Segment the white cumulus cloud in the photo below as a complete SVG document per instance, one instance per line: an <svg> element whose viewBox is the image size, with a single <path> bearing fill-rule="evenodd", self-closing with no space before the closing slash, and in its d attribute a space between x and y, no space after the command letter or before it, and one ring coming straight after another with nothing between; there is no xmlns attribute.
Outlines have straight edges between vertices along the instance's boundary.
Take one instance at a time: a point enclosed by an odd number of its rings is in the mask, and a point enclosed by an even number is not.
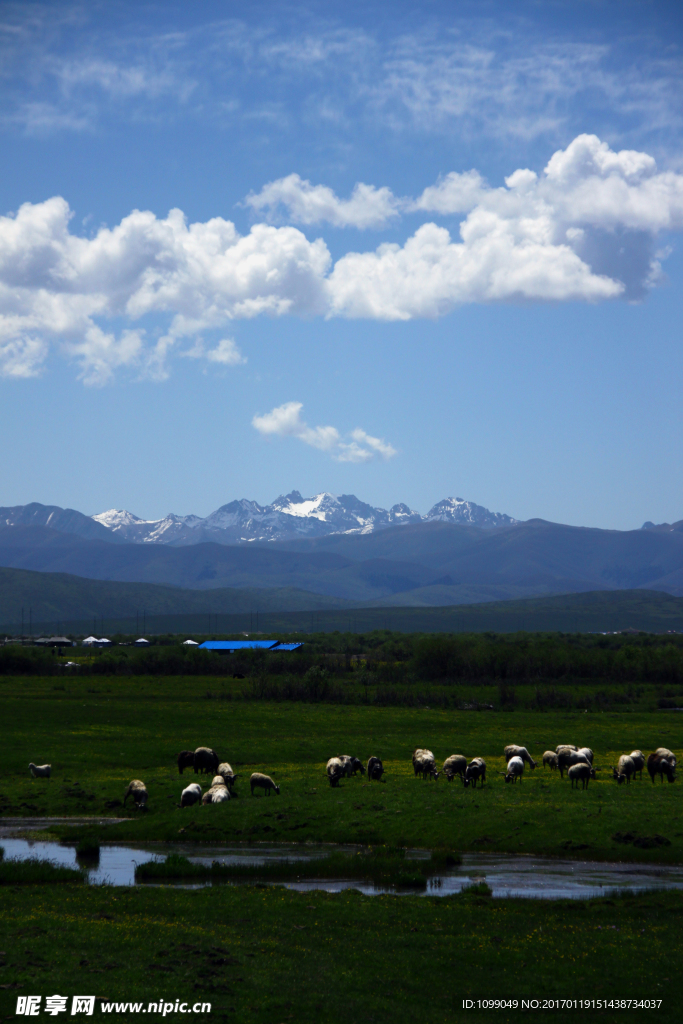
<svg viewBox="0 0 683 1024"><path fill-rule="evenodd" d="M245 204L258 213L264 212L271 217L276 217L281 210L294 222L308 225L326 222L336 227L377 228L382 226L399 213L400 202L387 187L378 188L362 183L356 183L349 199L341 200L332 189L324 185L313 185L295 173L269 183L257 194L251 193L245 200Z"/></svg>
<svg viewBox="0 0 683 1024"><path fill-rule="evenodd" d="M350 435L351 440L344 440L337 428L330 426L310 427L301 417L302 403L292 401L275 408L263 415L253 417L252 424L256 430L264 436L294 437L311 446L329 454L338 462L368 462L378 455L385 459L392 457L398 453L392 446L382 439L373 437L360 428L353 430Z"/></svg>
<svg viewBox="0 0 683 1024"><path fill-rule="evenodd" d="M218 218L189 226L180 210L172 210L164 220L150 212L134 211L113 228L101 228L92 239L76 236L69 231L71 212L64 198L56 197L39 204L25 203L16 214L0 217L0 369L6 374L28 373L40 356L34 340L55 341L81 364L81 375L87 384L105 383L122 366L160 379L166 375L166 358L183 338L196 338L201 330L221 327L232 320L267 313L323 314L327 308L324 279L331 262L327 248L321 240L309 242L297 228L259 224L242 237L231 222ZM144 328L126 327L117 334L106 325L121 318L132 323L152 313L168 319L167 333L151 347ZM210 362L235 366L241 360L233 342L225 340L203 354Z"/></svg>
<svg viewBox="0 0 683 1024"><path fill-rule="evenodd" d="M72 233L70 207L62 197L22 205L17 212L0 217L0 374L24 378L41 372L52 344L77 362L87 384L104 384L120 371L164 380L173 354L202 358L207 366L236 366L245 359L229 337L207 346L202 339L207 331L224 333L235 320L263 315L336 316L397 320L442 316L462 303L514 301L598 301L617 298L641 299L661 275L660 262L668 252L657 236L683 228L683 173L659 170L650 154L629 150L615 151L594 135L581 135L553 154L540 173L526 167L513 170L499 187L491 187L476 170L449 173L413 199L399 199L387 188L357 185L348 200L340 200L331 189L290 176L247 198L252 208L270 213L282 208L301 223L331 222L337 226L376 227L402 210L411 215L431 215L402 244L385 242L371 251L347 251L334 264L324 239L309 240L297 226L258 223L242 236L233 223L220 217L192 224L175 208L163 219L148 211L134 210L113 227L102 227L90 238ZM363 458L362 452L383 454L367 439L336 440L336 457Z"/></svg>
<svg viewBox="0 0 683 1024"><path fill-rule="evenodd" d="M447 229L432 223L422 225L404 245L384 244L373 252L347 254L337 262L330 277L331 309L338 315L392 319L442 315L458 303L512 299L597 301L621 296L639 299L656 280L659 268L653 245L657 233L683 228L683 175L672 171L658 172L652 156L634 151L615 152L594 135L579 135L566 149L555 152L540 176L530 169L520 168L506 178L505 187L491 188L474 170L463 174L452 173L423 192L408 208L443 215L468 214L459 227L460 241L454 241Z"/></svg>

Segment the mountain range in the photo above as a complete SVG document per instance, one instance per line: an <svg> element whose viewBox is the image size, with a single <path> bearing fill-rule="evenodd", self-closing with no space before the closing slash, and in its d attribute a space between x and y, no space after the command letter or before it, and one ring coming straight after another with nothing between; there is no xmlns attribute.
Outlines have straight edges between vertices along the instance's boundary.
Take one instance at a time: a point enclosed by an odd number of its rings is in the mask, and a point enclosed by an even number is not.
<svg viewBox="0 0 683 1024"><path fill-rule="evenodd" d="M353 602L358 606L442 606L604 590L647 589L683 596L683 530L677 529L618 531L567 526L536 519L493 529L438 520L416 522L366 533L350 532L249 544L202 543L187 545L125 543L100 524L91 521L107 538L81 536L57 530L54 526L20 525L0 527L0 566L39 572L64 573L90 579L168 585L193 590L295 588L300 600L319 601L321 596Z"/></svg>
<svg viewBox="0 0 683 1024"><path fill-rule="evenodd" d="M334 495L324 492L307 499L295 490L265 506L246 499L232 501L203 518L195 515L181 516L171 513L159 520L144 520L125 510L112 509L89 517L75 510L33 503L28 505L0 508L0 526L40 526L90 539L99 539L117 543L156 544L181 546L212 542L229 545L325 536L338 533L365 534L399 525L442 521L488 529L516 524L516 520L505 514L491 512L484 507L460 498L446 498L434 505L425 516L403 504L397 504L388 510L374 507L361 501L354 495Z"/></svg>

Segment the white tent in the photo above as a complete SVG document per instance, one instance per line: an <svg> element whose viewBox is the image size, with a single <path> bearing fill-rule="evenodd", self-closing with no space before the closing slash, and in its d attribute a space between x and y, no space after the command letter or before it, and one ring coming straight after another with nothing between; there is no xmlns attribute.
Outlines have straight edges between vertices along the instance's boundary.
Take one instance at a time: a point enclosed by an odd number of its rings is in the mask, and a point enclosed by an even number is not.
<svg viewBox="0 0 683 1024"><path fill-rule="evenodd" d="M149 641L144 638L140 638L134 642L134 645L137 646L149 645Z"/></svg>
<svg viewBox="0 0 683 1024"><path fill-rule="evenodd" d="M188 645L199 646L198 642L196 642L190 639L189 639L185 641L184 640L183 645Z"/></svg>
<svg viewBox="0 0 683 1024"><path fill-rule="evenodd" d="M91 645L100 642L97 638L93 636L89 636L82 641L83 645Z"/></svg>

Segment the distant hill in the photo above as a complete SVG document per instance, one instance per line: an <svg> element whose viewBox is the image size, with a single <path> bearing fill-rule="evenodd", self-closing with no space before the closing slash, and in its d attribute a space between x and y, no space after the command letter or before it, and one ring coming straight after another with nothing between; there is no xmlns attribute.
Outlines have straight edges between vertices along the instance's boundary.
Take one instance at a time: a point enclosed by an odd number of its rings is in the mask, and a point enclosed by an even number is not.
<svg viewBox="0 0 683 1024"><path fill-rule="evenodd" d="M662 633L668 630L683 631L683 598L657 592L627 590L595 592L532 599L442 607L384 607L312 612L263 614L259 620L259 628L265 632L331 632L336 630L363 633L378 629L406 632L566 632L604 632L630 629ZM250 622L246 616L227 616L220 626L226 632L249 628ZM179 619L158 624L159 630L178 631L190 628L190 624Z"/></svg>
<svg viewBox="0 0 683 1024"><path fill-rule="evenodd" d="M30 608L34 624L83 621L90 624L93 618L109 620L128 618L134 620L139 612L141 624L143 612L149 617L175 615L221 615L242 613L311 610L347 607L347 602L306 592L295 588L267 589L215 589L208 591L186 590L178 588L141 583L126 583L86 579L63 573L44 573L13 569L0 568L0 627L5 632L16 632L23 608L25 626L28 630Z"/></svg>
<svg viewBox="0 0 683 1024"><path fill-rule="evenodd" d="M406 632L560 632L569 633L641 630L648 632L683 631L683 598L642 590L592 592L543 598L442 607L341 608L295 610L298 600L305 604L308 596L292 591L214 591L199 593L150 586L78 581L68 577L40 578L40 574L22 573L21 577L38 577L31 580L14 579L16 595L25 598L25 625L28 630L28 602L35 595L31 588L37 585L52 598L46 607L55 614L39 622L34 609L34 635L38 632L105 633L132 633L143 625L142 612L145 607L146 632L206 635L258 630L263 633L355 632L364 633L379 629ZM60 599L73 600L79 584L92 582L92 601L84 605L59 603ZM12 622L0 624L2 632L16 633L17 619ZM89 609L82 617L68 618L62 611L77 611ZM184 603L180 612L165 590ZM196 598L210 600L208 608L194 603ZM0 570L0 593L7 590L2 574ZM88 602L88 590L80 590L79 597ZM225 600L214 605L210 599L224 595Z"/></svg>
<svg viewBox="0 0 683 1024"><path fill-rule="evenodd" d="M42 572L60 572L92 579L168 585L196 590L292 588L365 606L444 606L592 591L646 589L683 596L683 532L678 530L611 531L567 526L536 520L490 530L438 520L391 527L365 535L338 534L289 542L256 543L242 546L208 543L185 546L113 543L59 532L43 526L16 526L0 529L0 565Z"/></svg>

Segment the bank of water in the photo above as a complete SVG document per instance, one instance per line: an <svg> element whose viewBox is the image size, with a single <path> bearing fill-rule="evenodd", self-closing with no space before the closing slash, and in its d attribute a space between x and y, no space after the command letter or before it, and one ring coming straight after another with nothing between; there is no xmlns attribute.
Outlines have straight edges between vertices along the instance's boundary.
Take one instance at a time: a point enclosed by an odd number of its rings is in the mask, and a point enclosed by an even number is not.
<svg viewBox="0 0 683 1024"><path fill-rule="evenodd" d="M617 890L683 889L683 867L551 859L536 857L478 853L462 855L461 863L430 878L423 895L448 896L479 882L486 882L494 897L569 898L587 898L607 895ZM179 854L193 863L208 865L215 861L227 865L259 866L286 861L308 861L325 856L334 851L356 853L359 847L332 847L328 845L308 845L197 846L193 844L102 845L96 859L77 858L75 847L51 841L32 840L14 837L17 826L5 822L0 825L0 844L4 849L6 858L46 860L64 866L85 868L89 884L135 885L135 867L152 859L163 860L170 854ZM414 889L401 890L354 879L302 879L276 883L295 890L306 891L318 889L333 892L354 888L369 896L389 892L416 894ZM429 858L429 852L416 850L407 854L408 859ZM49 822L33 820L30 827L37 829L48 826Z"/></svg>

